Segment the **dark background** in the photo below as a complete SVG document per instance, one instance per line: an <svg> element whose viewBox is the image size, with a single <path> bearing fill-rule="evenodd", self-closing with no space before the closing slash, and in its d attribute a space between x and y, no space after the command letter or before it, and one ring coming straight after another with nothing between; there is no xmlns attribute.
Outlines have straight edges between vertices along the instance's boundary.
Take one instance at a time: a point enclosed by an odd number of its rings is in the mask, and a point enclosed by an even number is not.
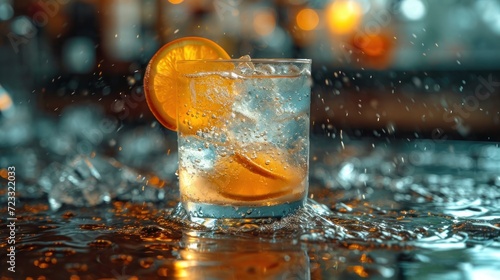
<svg viewBox="0 0 500 280"><path fill-rule="evenodd" d="M28 0L22 1L0 0L0 84L4 89L0 96L0 111L6 117L10 106L27 106L32 113L57 116L68 106L91 103L117 118L125 125L144 124L155 122L144 101L142 82L145 66L159 47L173 39L188 36L202 36L216 41L234 58L247 54L253 57L284 57L311 58L313 62L312 127L315 134L336 138L403 138L456 139L498 141L500 135L500 0L463 1L457 0L382 0L322 1L318 0L258 1L225 0L207 1L127 0Z"/></svg>

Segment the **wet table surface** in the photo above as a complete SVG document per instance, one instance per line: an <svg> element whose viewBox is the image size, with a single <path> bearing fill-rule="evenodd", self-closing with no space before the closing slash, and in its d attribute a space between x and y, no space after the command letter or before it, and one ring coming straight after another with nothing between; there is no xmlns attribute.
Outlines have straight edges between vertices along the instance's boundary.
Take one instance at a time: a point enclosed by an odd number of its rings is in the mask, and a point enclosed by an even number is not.
<svg viewBox="0 0 500 280"><path fill-rule="evenodd" d="M500 271L500 149L497 143L418 140L353 141L318 137L313 137L311 144L310 189L306 207L294 215L278 220L244 221L226 221L203 226L192 223L178 205L178 193L175 175L176 165L175 142L164 143L160 153L156 146L164 137L159 131L140 127L127 132L125 137L116 140L126 153L110 156L96 148L87 153L84 147L73 153L58 153L56 149L64 149L64 139L57 133L40 136L40 148L28 142L23 146L1 148L1 235L1 279L371 279L495 279ZM8 166L16 166L15 212L8 211ZM59 141L43 146L43 140L58 137ZM8 255L12 245L15 249L15 258ZM101 142L114 147L113 139ZM9 235L14 235L15 243L9 244ZM7 227L13 223L15 227L14 233ZM7 270L15 264L15 272Z"/></svg>

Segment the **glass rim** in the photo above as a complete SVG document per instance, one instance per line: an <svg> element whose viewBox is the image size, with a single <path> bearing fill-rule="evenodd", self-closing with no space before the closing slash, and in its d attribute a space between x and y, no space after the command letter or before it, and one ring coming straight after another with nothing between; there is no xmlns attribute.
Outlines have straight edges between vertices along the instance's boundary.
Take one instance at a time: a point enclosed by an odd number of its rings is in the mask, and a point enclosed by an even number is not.
<svg viewBox="0 0 500 280"><path fill-rule="evenodd" d="M254 63L265 63L269 64L274 63L289 63L306 64L310 64L312 63L312 59L308 59L300 58L296 59L288 58L256 58L254 59L249 60L233 59L206 59L184 60L177 60L176 63L193 63L197 62L210 63L243 63L247 62Z"/></svg>

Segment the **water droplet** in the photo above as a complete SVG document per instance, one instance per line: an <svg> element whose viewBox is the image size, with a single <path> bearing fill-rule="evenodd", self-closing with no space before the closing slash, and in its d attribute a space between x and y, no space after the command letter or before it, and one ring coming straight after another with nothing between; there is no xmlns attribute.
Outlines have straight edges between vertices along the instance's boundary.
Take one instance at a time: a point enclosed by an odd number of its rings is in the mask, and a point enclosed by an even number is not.
<svg viewBox="0 0 500 280"><path fill-rule="evenodd" d="M396 127L394 123L391 122L386 125L387 133L390 134L394 134L396 130Z"/></svg>
<svg viewBox="0 0 500 280"><path fill-rule="evenodd" d="M141 238L148 239L155 239L161 236L162 234L163 228L156 226L147 226L143 228L142 228L140 233L141 237Z"/></svg>
<svg viewBox="0 0 500 280"><path fill-rule="evenodd" d="M81 226L80 224L80 229L87 230L101 230L106 229L106 225L102 224L82 224Z"/></svg>
<svg viewBox="0 0 500 280"><path fill-rule="evenodd" d="M134 77L130 76L127 77L127 82L129 86L131 86L135 84L136 83L136 79Z"/></svg>
<svg viewBox="0 0 500 280"><path fill-rule="evenodd" d="M139 263L141 266L142 267L147 269L147 268L151 267L154 263L154 259L152 258L144 258L139 261Z"/></svg>
<svg viewBox="0 0 500 280"><path fill-rule="evenodd" d="M84 272L88 271L88 264L80 263L67 263L65 266L66 270L71 273L75 273Z"/></svg>
<svg viewBox="0 0 500 280"><path fill-rule="evenodd" d="M110 241L105 239L96 239L88 244L89 247L98 249L102 249L111 247L114 244Z"/></svg>
<svg viewBox="0 0 500 280"><path fill-rule="evenodd" d="M119 254L117 255L112 255L110 258L111 262L115 264L122 265L128 265L132 262L133 258L131 255L125 254Z"/></svg>
<svg viewBox="0 0 500 280"><path fill-rule="evenodd" d="M61 216L66 219L69 219L75 216L75 215L72 211L68 211L63 214Z"/></svg>

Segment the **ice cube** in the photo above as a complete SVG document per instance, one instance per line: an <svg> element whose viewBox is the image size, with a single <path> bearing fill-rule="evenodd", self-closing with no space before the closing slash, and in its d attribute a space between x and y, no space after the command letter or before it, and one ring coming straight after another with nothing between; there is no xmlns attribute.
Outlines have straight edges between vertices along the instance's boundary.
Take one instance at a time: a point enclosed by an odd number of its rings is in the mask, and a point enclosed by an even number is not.
<svg viewBox="0 0 500 280"><path fill-rule="evenodd" d="M46 168L38 183L48 194L50 206L53 210L57 210L64 204L79 207L85 207L94 206L105 202L109 202L113 199L117 198L138 201L155 201L164 197L164 191L155 187L147 185L148 177L140 174L134 170L120 163L113 159L98 155L92 158L82 155L78 155L64 165L53 163Z"/></svg>
<svg viewBox="0 0 500 280"><path fill-rule="evenodd" d="M253 117L252 114L247 114L240 112L233 112L231 122L229 126L229 137L231 142L240 143L265 142L266 136L265 138L267 128L259 124L259 120Z"/></svg>
<svg viewBox="0 0 500 280"><path fill-rule="evenodd" d="M238 60L246 62L250 62L251 61L251 57L248 55L245 55L241 56Z"/></svg>
<svg viewBox="0 0 500 280"><path fill-rule="evenodd" d="M251 61L251 57L249 55L245 55L239 58L239 59L241 62L237 64L236 69L233 71L239 75L248 76L253 74L255 70L255 66L254 65Z"/></svg>
<svg viewBox="0 0 500 280"><path fill-rule="evenodd" d="M110 198L109 191L107 190L105 185L99 183L96 174L100 179L100 174L91 163L89 158L82 156L78 156L67 165L60 170L47 170L50 171L59 171L59 173L54 176L47 175L46 177L55 181L55 184L51 186L48 194L50 207L54 210L57 210L64 204L80 207L97 205ZM40 183L47 188L48 184L47 182Z"/></svg>
<svg viewBox="0 0 500 280"><path fill-rule="evenodd" d="M255 71L254 69L255 74L260 75L272 75L276 74L276 70L275 67L270 64L264 63L260 64L257 64L255 67Z"/></svg>
<svg viewBox="0 0 500 280"><path fill-rule="evenodd" d="M269 128L269 120L272 120L273 116L272 109L264 101L262 104L260 98L250 99L252 98L245 98L234 103L233 110L232 119L229 125L230 137L242 143L255 142L266 142Z"/></svg>
<svg viewBox="0 0 500 280"><path fill-rule="evenodd" d="M246 88L237 96L234 104L233 105L233 110L246 116L255 118L256 117L261 118L272 117L276 115L280 115L282 106L285 101L279 93L277 88L271 79L253 79L245 83Z"/></svg>
<svg viewBox="0 0 500 280"><path fill-rule="evenodd" d="M291 148L297 146L295 142L301 135L308 132L308 121L310 101L310 93L308 81L308 73L301 73L300 68L295 65L272 65L256 61L252 63L254 77L245 80L238 85L239 94L235 98L232 108L231 120L228 125L230 137L239 143L272 142L282 147L287 147ZM269 76L275 74L280 76Z"/></svg>
<svg viewBox="0 0 500 280"><path fill-rule="evenodd" d="M62 179L63 181L63 176L61 176L65 171L63 165L57 162L52 162L54 163L49 164L43 171L38 181L38 185L47 193L49 193L54 185L58 184Z"/></svg>
<svg viewBox="0 0 500 280"><path fill-rule="evenodd" d="M299 67L295 65L291 64L280 64L276 71L279 75L294 77L299 77L297 76L301 75L301 71Z"/></svg>

